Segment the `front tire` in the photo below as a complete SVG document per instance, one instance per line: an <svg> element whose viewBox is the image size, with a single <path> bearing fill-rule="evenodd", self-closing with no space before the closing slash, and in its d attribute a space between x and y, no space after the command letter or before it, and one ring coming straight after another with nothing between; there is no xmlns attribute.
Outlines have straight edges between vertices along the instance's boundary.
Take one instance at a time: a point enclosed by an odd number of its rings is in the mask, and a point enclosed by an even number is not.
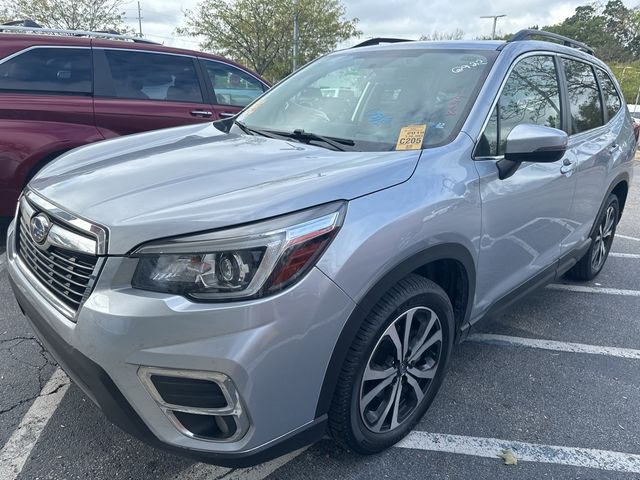
<svg viewBox="0 0 640 480"><path fill-rule="evenodd" d="M619 218L619 202L616 195L611 194L607 200L605 207L598 219L595 230L592 235L592 242L589 249L581 259L567 272L566 277L572 280L583 281L591 280L597 276L603 268L612 245Z"/></svg>
<svg viewBox="0 0 640 480"><path fill-rule="evenodd" d="M393 287L376 305L364 321L348 353L340 374L329 415L329 427L332 437L342 446L364 454L377 453L395 444L411 431L429 407L442 383L453 346L454 320L453 310L447 294L435 282L412 274Z"/></svg>

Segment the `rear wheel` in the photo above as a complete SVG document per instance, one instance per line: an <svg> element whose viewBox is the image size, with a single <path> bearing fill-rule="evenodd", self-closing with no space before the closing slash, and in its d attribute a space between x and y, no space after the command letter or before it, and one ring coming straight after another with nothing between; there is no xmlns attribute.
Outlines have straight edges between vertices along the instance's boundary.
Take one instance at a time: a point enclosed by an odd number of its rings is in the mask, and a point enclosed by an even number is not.
<svg viewBox="0 0 640 480"><path fill-rule="evenodd" d="M395 286L382 298L365 320L349 351L342 370L329 416L330 431L334 439L343 446L365 454L378 452L395 444L411 430L429 407L443 380L453 344L454 321L452 308L446 293L434 282L416 275L410 275Z"/></svg>
<svg viewBox="0 0 640 480"><path fill-rule="evenodd" d="M605 208L599 217L597 225L592 237L592 242L590 248L572 269L567 272L566 276L571 279L581 281L587 281L592 279L600 273L607 259L614 238L619 216L619 202L617 196L613 194L608 198Z"/></svg>

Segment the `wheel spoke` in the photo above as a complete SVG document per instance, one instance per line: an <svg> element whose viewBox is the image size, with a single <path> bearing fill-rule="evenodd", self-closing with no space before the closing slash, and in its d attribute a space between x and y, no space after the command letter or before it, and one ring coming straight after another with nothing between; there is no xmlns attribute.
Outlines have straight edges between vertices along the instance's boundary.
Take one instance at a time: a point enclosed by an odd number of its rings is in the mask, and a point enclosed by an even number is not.
<svg viewBox="0 0 640 480"><path fill-rule="evenodd" d="M403 351L402 344L399 337L395 323L389 329L387 334L392 341L396 349L396 358L399 362L403 360Z"/></svg>
<svg viewBox="0 0 640 480"><path fill-rule="evenodd" d="M424 393L420 387L420 386L416 379L414 378L410 375L408 375L407 378L407 382L413 389L415 393L417 402L416 406L421 402L424 397Z"/></svg>
<svg viewBox="0 0 640 480"><path fill-rule="evenodd" d="M376 422L373 426L373 430L379 432L381 429L384 422L388 415L390 410L395 403L396 393L397 395L398 385L402 382L396 382L391 393L382 413Z"/></svg>
<svg viewBox="0 0 640 480"><path fill-rule="evenodd" d="M410 367L406 370L411 376L416 377L422 379L432 379L435 375L437 368L437 364L427 370L423 370L417 367Z"/></svg>
<svg viewBox="0 0 640 480"><path fill-rule="evenodd" d="M412 324L414 315L417 309L417 307L408 311L406 315L405 322L404 333L402 345L402 359L406 358L409 347L409 338Z"/></svg>
<svg viewBox="0 0 640 480"><path fill-rule="evenodd" d="M605 238L609 237L612 233L614 222L614 211L613 207L609 207L607 211L606 220L605 220L603 237Z"/></svg>
<svg viewBox="0 0 640 480"><path fill-rule="evenodd" d="M411 358L414 356L415 352L427 339L437 319L436 315L429 311L429 321L421 336L412 346L412 351Z"/></svg>
<svg viewBox="0 0 640 480"><path fill-rule="evenodd" d="M414 362L418 360L423 354L426 350L435 344L442 341L442 334L441 330L437 330L432 336L428 338L426 342L424 342L422 346L420 346L416 352L411 356L410 361Z"/></svg>
<svg viewBox="0 0 640 480"><path fill-rule="evenodd" d="M397 389L395 397L392 416L391 421L390 429L392 430L396 428L399 424L398 418L400 402L402 393L402 382L398 381Z"/></svg>
<svg viewBox="0 0 640 480"><path fill-rule="evenodd" d="M388 386L398 377L391 376L380 382L378 385L377 385L363 397L362 397L360 402L361 410L364 412L366 408L371 402L375 398Z"/></svg>
<svg viewBox="0 0 640 480"><path fill-rule="evenodd" d="M397 372L396 368L392 367L382 370L374 369L369 366L368 365L364 373L363 379L364 381L383 380L393 375Z"/></svg>

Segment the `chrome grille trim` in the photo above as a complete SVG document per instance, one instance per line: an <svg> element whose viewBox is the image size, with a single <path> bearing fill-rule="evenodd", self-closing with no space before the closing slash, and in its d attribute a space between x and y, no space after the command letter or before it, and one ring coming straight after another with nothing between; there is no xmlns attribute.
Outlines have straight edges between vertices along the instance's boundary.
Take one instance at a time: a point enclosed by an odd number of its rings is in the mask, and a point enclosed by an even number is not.
<svg viewBox="0 0 640 480"><path fill-rule="evenodd" d="M91 292L104 259L96 254L102 249L106 249L106 244L99 243L106 241L106 231L66 212L63 218L58 217L62 209L28 191L20 200L15 225L15 257L21 270L34 285L39 287L38 291L50 303L71 321L75 321L78 311ZM44 240L39 243L34 240L31 232L32 226L31 219L38 214L44 214L51 220L52 224ZM102 239L97 234L98 230L103 233ZM52 210L46 210L43 206L52 207Z"/></svg>

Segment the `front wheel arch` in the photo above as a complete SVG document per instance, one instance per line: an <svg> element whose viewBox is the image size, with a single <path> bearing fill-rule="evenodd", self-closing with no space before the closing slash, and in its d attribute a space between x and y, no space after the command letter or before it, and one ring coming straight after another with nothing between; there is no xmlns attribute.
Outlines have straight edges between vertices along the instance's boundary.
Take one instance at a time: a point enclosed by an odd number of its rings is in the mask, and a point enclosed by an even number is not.
<svg viewBox="0 0 640 480"><path fill-rule="evenodd" d="M456 328L459 332L462 327L468 323L475 293L476 271L474 258L468 249L460 244L446 243L431 247L407 258L386 273L358 302L357 306L347 320L337 341L326 369L315 413L316 418L328 413L341 369L350 347L363 321L382 297L395 285L410 274L415 273L429 278L428 266L440 262L449 261L457 263L464 274L465 289L466 293L463 308L456 323Z"/></svg>

